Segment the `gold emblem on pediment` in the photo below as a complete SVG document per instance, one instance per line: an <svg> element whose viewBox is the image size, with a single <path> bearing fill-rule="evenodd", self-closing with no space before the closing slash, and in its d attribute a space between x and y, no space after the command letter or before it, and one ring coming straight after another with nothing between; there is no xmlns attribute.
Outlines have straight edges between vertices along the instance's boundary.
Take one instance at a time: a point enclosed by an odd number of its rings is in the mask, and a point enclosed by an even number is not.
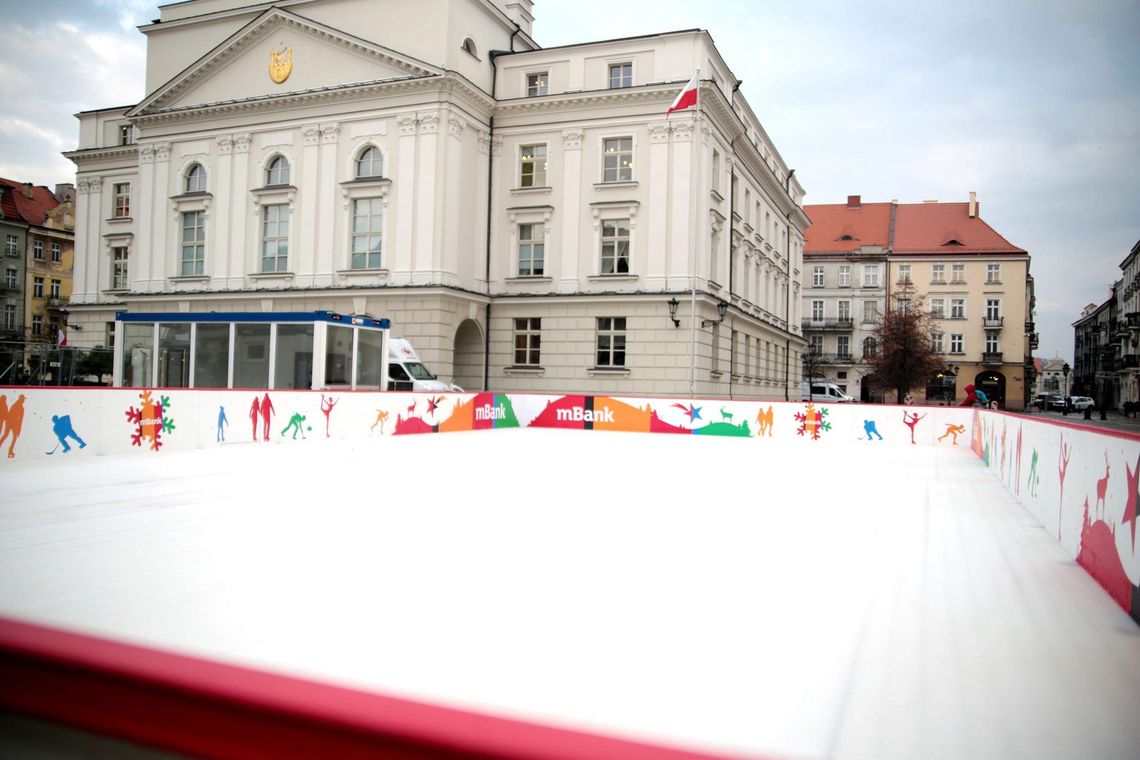
<svg viewBox="0 0 1140 760"><path fill-rule="evenodd" d="M281 52L271 48L269 60L269 74L272 81L277 84L285 82L289 77L293 68L292 52L291 48L285 47L283 42Z"/></svg>

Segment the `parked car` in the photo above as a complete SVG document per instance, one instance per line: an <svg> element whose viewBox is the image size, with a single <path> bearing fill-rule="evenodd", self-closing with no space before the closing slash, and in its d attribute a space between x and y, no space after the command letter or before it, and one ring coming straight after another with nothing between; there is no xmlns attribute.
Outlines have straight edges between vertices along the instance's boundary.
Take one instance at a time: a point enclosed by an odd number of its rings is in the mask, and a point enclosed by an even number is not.
<svg viewBox="0 0 1140 760"><path fill-rule="evenodd" d="M1060 394L1050 394L1046 400L1046 409L1065 410L1065 397Z"/></svg>
<svg viewBox="0 0 1140 760"><path fill-rule="evenodd" d="M1082 411L1086 409L1096 409L1096 402L1091 397L1083 396L1075 396L1071 398L1071 405L1074 410Z"/></svg>

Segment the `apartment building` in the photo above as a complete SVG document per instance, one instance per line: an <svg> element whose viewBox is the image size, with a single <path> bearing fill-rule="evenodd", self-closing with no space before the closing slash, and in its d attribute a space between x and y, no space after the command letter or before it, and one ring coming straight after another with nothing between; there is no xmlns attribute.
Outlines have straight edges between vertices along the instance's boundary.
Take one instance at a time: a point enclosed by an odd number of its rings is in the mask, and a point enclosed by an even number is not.
<svg viewBox="0 0 1140 760"><path fill-rule="evenodd" d="M1087 305L1073 324L1074 333L1073 393L1094 397L1101 409L1117 409L1127 402L1140 403L1140 297L1140 241L1136 241L1120 265L1121 277L1110 287L1108 299L1102 303Z"/></svg>
<svg viewBox="0 0 1140 760"><path fill-rule="evenodd" d="M138 104L80 114L80 147L68 154L78 166L80 235L71 312L85 342L108 344L115 311L304 311L318 309L391 319L393 334L410 339L430 367L467 389L724 395L781 399L798 392L802 338L799 309L804 228L803 189L756 118L707 31L693 30L540 49L532 37L533 3L483 0L304 0L251 6L241 0L194 0L161 7L159 20L147 26L147 96ZM121 351L192 352L194 338L160 334ZM690 110L667 115L670 103L699 68L700 122Z"/></svg>
<svg viewBox="0 0 1140 760"><path fill-rule="evenodd" d="M849 196L847 203L804 207L813 223L805 238L805 268L814 274L822 266L823 289L805 286L805 314L822 313L823 323L808 319L803 325L809 345L822 345L824 357L831 359L830 346L861 341L859 361L823 362L824 375L838 383L839 372L852 372L867 386L867 354L874 351L873 325L861 324L857 333L853 323L828 330L827 317L839 314L847 300L855 301L855 309L884 311L893 291L912 289L930 311L934 349L945 357L945 368L925 388L926 402L951 403L964 397L966 384L975 385L1008 409L1023 409L1032 386L1031 350L1036 341L1032 316L1034 294L1027 252L1009 243L980 217L978 201L972 193L968 203L863 203L860 196ZM873 271L885 263L881 291L839 290L837 295L826 295L829 270L839 283L843 266ZM875 392L862 387L847 391L862 398L874 398ZM822 311L811 312L822 301ZM865 254L876 258L865 262Z"/></svg>

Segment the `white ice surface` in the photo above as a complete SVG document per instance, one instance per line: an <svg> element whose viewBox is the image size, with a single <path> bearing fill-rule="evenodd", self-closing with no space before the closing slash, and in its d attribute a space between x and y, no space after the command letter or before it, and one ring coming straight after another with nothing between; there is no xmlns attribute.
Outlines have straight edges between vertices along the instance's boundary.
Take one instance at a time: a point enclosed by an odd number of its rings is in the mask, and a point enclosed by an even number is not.
<svg viewBox="0 0 1140 760"><path fill-rule="evenodd" d="M1140 747L1140 630L964 448L788 445L750 439L529 429L341 441L230 445L210 450L10 465L0 472L0 614L323 681L591 731L715 751L813 758L1136 758Z"/></svg>

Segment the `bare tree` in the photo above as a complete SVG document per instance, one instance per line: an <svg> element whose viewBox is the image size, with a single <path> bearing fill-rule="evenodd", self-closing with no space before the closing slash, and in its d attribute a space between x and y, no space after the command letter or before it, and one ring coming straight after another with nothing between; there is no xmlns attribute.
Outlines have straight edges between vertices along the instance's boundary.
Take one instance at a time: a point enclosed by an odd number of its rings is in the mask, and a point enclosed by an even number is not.
<svg viewBox="0 0 1140 760"><path fill-rule="evenodd" d="M925 388L933 375L943 368L943 360L934 350L931 334L931 317L925 306L923 298L915 292L913 285L906 283L894 294L886 312L873 332L877 344L875 353L865 358L871 369L872 381L881 389L895 389L897 398L900 403L910 390L919 387Z"/></svg>

